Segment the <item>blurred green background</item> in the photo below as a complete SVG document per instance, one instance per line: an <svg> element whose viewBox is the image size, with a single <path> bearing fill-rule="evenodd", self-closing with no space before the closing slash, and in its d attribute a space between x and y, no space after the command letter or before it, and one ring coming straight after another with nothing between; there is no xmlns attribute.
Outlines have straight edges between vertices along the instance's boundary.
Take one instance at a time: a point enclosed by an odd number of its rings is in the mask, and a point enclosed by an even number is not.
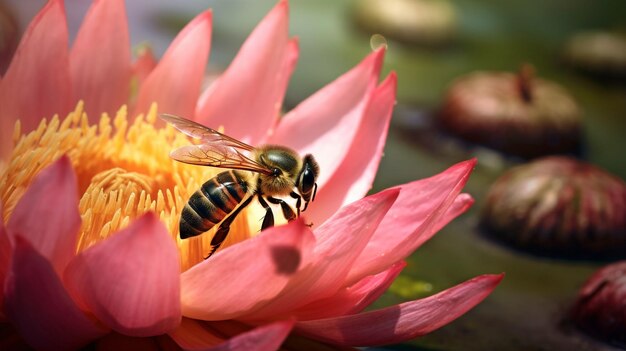
<svg viewBox="0 0 626 351"><path fill-rule="evenodd" d="M574 0L526 1L453 0L458 12L458 36L454 42L442 48L428 48L398 43L389 38L383 76L392 70L398 73L398 100L383 159L373 191L433 175L462 160L477 156L479 163L465 190L478 200L471 211L457 219L421 248L410 258L399 282L376 303L375 308L429 295L480 274L506 272L506 277L494 293L475 309L451 324L429 335L405 344L385 349L420 350L613 350L610 346L585 336L566 322L566 315L580 286L602 263L556 260L527 255L493 243L480 235L476 227L479 210L488 187L504 170L521 161L504 157L492 151L464 145L440 136L431 127L431 116L441 103L446 88L455 77L476 70L499 70L516 71L522 62L533 63L538 75L564 85L584 109L585 148L583 158L621 177L626 179L626 86L597 81L563 64L562 51L565 41L578 31L594 29L613 29L625 25L626 3L622 0L604 1ZM289 109L355 65L369 52L371 34L357 29L350 18L355 1L320 0L316 1L292 0L290 4L290 33L300 38L300 58L288 90L285 109ZM249 33L276 1L212 1L207 5L214 9L214 34L210 65L225 69ZM159 17L160 24L177 30L190 17L170 12Z"/></svg>

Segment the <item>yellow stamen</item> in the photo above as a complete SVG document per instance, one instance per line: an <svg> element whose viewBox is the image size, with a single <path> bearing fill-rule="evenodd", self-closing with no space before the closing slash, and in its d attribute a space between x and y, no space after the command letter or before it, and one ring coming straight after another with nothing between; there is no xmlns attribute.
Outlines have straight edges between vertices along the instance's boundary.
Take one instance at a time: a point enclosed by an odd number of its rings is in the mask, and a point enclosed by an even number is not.
<svg viewBox="0 0 626 351"><path fill-rule="evenodd" d="M76 250L80 252L128 225L132 220L149 211L155 212L166 226L178 245L181 256L181 266L184 271L202 260L210 250L210 241L215 230L193 238L182 240L178 237L178 224L181 210L190 196L204 182L223 170L217 168L193 166L176 162L169 158L169 152L173 149L189 143L185 136L170 127L156 128L157 120L156 104L152 106L145 118L140 114L132 123L128 123L126 106L120 109L113 120L104 113L96 125L90 124L83 110L83 104L79 103L74 111L61 121L56 115L48 122L44 119L37 129L25 135L19 135L21 128L18 120L14 133L15 147L5 169L1 170L3 181L0 185L0 199L3 204L2 218L6 223L15 206L37 174L64 154L69 156L77 175L80 198L79 206L82 222ZM248 221L245 211L231 224L231 232L222 247L226 247L247 238L258 230L257 220Z"/></svg>

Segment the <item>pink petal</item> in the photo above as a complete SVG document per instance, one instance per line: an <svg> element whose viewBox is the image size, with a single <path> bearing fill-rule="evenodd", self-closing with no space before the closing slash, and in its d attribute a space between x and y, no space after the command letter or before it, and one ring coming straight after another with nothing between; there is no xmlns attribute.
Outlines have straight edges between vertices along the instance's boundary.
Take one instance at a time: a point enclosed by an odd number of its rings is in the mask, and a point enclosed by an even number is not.
<svg viewBox="0 0 626 351"><path fill-rule="evenodd" d="M460 193L454 200L452 204L447 210L441 219L437 222L434 225L429 231L424 233L420 238L418 245L419 246L428 240L449 223L456 218L467 211L474 203L474 200L472 196L466 193Z"/></svg>
<svg viewBox="0 0 626 351"><path fill-rule="evenodd" d="M34 179L32 183L17 204L8 222L7 227L10 237L20 236L28 240L39 253L51 262L57 273L60 274L75 254L77 236L81 221L78 209L77 179L68 156L64 156L40 172Z"/></svg>
<svg viewBox="0 0 626 351"><path fill-rule="evenodd" d="M179 327L174 332L170 333L170 337L184 350L209 350L213 351L240 350L277 350L290 332L294 324L294 320L280 321L265 325L246 331L239 333L235 336L229 338L230 333L225 333L218 328L214 327L212 323L188 319L185 318Z"/></svg>
<svg viewBox="0 0 626 351"><path fill-rule="evenodd" d="M67 267L64 278L69 291L75 299L88 308L96 317L116 331L131 336L149 336L161 334L173 329L180 323L181 316L180 309L179 260L177 248L165 227L154 214L148 213L135 221L129 226L100 243L80 253Z"/></svg>
<svg viewBox="0 0 626 351"><path fill-rule="evenodd" d="M267 229L257 236L217 252L214 256L181 274L181 285L183 314L188 317L206 320L220 320L231 319L244 315L265 305L283 291L294 275L301 271L310 270L315 263L311 254L316 242L313 235L301 218L288 224Z"/></svg>
<svg viewBox="0 0 626 351"><path fill-rule="evenodd" d="M141 86L145 80L155 68L157 64L157 61L150 47L148 46L143 46L139 51L138 56L136 60L133 65L132 72L133 70L133 77L137 79L138 86Z"/></svg>
<svg viewBox="0 0 626 351"><path fill-rule="evenodd" d="M17 237L12 262L5 286L5 312L22 337L34 348L46 350L73 349L78 349L93 340L104 335L106 331L97 326L76 306L65 290L60 280L50 263L42 256L24 239Z"/></svg>
<svg viewBox="0 0 626 351"><path fill-rule="evenodd" d="M334 344L356 346L370 346L402 342L431 332L449 323L465 313L479 303L491 293L502 279L504 275L483 275L467 281L454 287L424 299L409 302L379 310L348 316L301 322L296 323L297 332L309 337Z"/></svg>
<svg viewBox="0 0 626 351"><path fill-rule="evenodd" d="M147 112L152 102L157 102L159 111L166 113L179 115L189 118L193 118L202 80L209 55L211 40L212 14L210 10L198 15L180 32L156 67L145 80L140 88L135 109L135 115L140 113Z"/></svg>
<svg viewBox="0 0 626 351"><path fill-rule="evenodd" d="M206 322L187 318L183 318L180 325L168 334L183 350L200 350L209 348L220 344L225 341L227 337L209 327L211 325Z"/></svg>
<svg viewBox="0 0 626 351"><path fill-rule="evenodd" d="M387 79L375 90L364 113L363 119L353 142L344 159L323 187L319 189L315 202L311 206L307 216L315 223L322 223L340 207L363 197L370 189L379 165L385 143L396 95L396 75L392 72ZM322 167L321 172L327 172Z"/></svg>
<svg viewBox="0 0 626 351"><path fill-rule="evenodd" d="M76 104L79 100L85 101L85 109L92 121L98 119L102 112L112 114L127 102L129 96L131 67L130 62L130 47L126 14L124 0L95 0L89 10L78 33L70 54L70 62L73 98L72 105Z"/></svg>
<svg viewBox="0 0 626 351"><path fill-rule="evenodd" d="M50 0L31 22L24 35L9 67L0 85L0 157L6 157L12 146L12 136L15 121L20 118L22 133L29 132L36 128L42 118L49 118L57 113L64 117L70 110L71 87L70 82L68 51L68 35L63 4L63 0Z"/></svg>
<svg viewBox="0 0 626 351"><path fill-rule="evenodd" d="M10 264L12 257L12 246L9 237L9 235L4 225L4 222L0 218L0 321L4 319L2 308L4 299L4 291L1 287L3 287ZM0 214L3 214L2 204L0 201Z"/></svg>
<svg viewBox="0 0 626 351"><path fill-rule="evenodd" d="M294 309L317 300L334 295L337 291L345 286L345 279L354 261L369 240L383 218L398 196L398 190L390 190L366 198L342 208L330 219L316 230L315 234L318 244L315 248L315 262L311 269L301 271L296 274L288 285L276 299L257 311L249 313L245 316L245 320L262 320L281 317L290 315Z"/></svg>
<svg viewBox="0 0 626 351"><path fill-rule="evenodd" d="M395 279L406 265L404 261L393 265L387 270L375 275L366 277L352 286L343 289L339 291L333 296L315 301L294 311L293 315L296 319L301 321L326 318L358 313L367 307L380 297L391 285Z"/></svg>
<svg viewBox="0 0 626 351"><path fill-rule="evenodd" d="M280 321L258 327L249 331L238 335L215 347L206 349L212 351L226 351L245 350L268 351L278 350L283 342L289 334L294 325L294 320L288 320L286 321Z"/></svg>
<svg viewBox="0 0 626 351"><path fill-rule="evenodd" d="M476 163L475 159L455 164L447 170L435 176L399 186L401 191L398 199L376 231L367 245L355 262L347 280L349 284L353 283L365 276L380 272L394 263L404 259L435 233L434 229L441 227L438 223L442 221L451 220L445 214L467 181Z"/></svg>
<svg viewBox="0 0 626 351"><path fill-rule="evenodd" d="M319 186L323 187L344 160L355 139L371 94L376 85L384 56L384 50L377 50L368 56L357 66L301 103L293 110L283 117L277 127L275 133L269 138L269 143L285 145L293 148L302 154L310 153L314 155L320 166L321 172L318 181Z"/></svg>
<svg viewBox="0 0 626 351"><path fill-rule="evenodd" d="M196 118L198 122L215 128L224 127L226 134L255 145L264 140L275 123L280 111L289 78L295 66L298 54L297 42L288 40L288 2L281 0L259 24L244 43L239 52L223 75L204 93L197 107Z"/></svg>

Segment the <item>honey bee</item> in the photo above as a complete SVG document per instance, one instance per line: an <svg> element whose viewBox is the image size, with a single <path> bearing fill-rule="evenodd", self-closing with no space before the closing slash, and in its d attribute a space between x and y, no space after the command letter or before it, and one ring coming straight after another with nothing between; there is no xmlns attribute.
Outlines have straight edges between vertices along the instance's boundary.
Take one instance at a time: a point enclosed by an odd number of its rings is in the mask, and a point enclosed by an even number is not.
<svg viewBox="0 0 626 351"><path fill-rule="evenodd" d="M190 198L182 210L179 226L180 238L184 239L202 234L219 224L217 231L211 241L211 250L206 258L210 257L223 243L229 232L230 226L239 213L256 198L265 211L261 227L261 231L274 225L274 215L269 203L280 205L283 215L288 222L300 216L302 204L304 212L308 207L309 203L315 199L319 167L311 153L301 157L292 149L278 145L265 145L254 147L197 123L175 115L161 114L161 118L185 134L200 141L200 144L184 146L171 152L170 157L183 163L229 169L206 181ZM296 212L283 200L279 197L288 196L296 200Z"/></svg>

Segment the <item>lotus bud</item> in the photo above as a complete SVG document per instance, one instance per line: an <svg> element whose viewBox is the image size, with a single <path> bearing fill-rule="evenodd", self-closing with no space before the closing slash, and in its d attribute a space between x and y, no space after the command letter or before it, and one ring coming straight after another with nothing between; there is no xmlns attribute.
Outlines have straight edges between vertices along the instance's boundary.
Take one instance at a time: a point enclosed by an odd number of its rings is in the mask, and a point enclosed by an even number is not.
<svg viewBox="0 0 626 351"><path fill-rule="evenodd" d="M583 286L573 309L572 318L579 327L590 334L615 344L626 345L626 261L621 261L605 267L596 272Z"/></svg>
<svg viewBox="0 0 626 351"><path fill-rule="evenodd" d="M626 256L626 184L620 179L595 166L569 157L555 156L541 159L513 168L501 176L489 189L485 205L481 214L481 224L496 239L509 243L518 248L535 253L567 258L586 258L609 259Z"/></svg>

